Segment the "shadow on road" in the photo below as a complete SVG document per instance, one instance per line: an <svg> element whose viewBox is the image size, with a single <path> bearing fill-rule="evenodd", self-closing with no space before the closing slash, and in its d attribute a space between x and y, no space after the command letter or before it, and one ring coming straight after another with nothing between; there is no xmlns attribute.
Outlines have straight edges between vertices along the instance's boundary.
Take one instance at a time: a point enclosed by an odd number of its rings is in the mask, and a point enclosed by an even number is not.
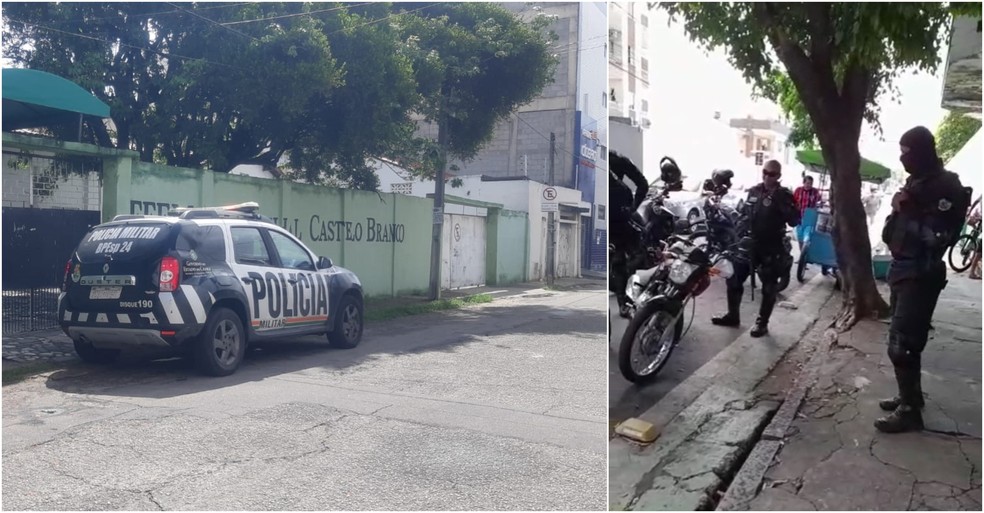
<svg viewBox="0 0 984 513"><path fill-rule="evenodd" d="M347 351L329 348L326 338L311 336L250 346L240 370L230 376L218 378L199 375L191 360L160 353L145 353L126 355L113 366L97 366L78 363L50 375L45 383L48 388L66 393L133 397L170 398L270 379L286 374L320 369L329 373L347 372L380 359L434 352L454 353L463 345L487 341L487 337L514 334L528 335L522 343L535 344L539 335L566 335L573 343L577 340L602 341L606 332L605 311L601 304L607 300L601 293L561 306L539 304L538 298L520 299L507 306L492 304L479 307L404 318L368 326L359 347Z"/></svg>

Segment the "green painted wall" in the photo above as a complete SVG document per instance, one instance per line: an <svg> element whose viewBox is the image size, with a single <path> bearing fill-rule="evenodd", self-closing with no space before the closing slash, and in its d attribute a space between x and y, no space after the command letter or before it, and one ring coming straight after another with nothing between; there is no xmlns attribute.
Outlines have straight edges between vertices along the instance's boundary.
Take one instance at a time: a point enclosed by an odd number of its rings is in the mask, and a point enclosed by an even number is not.
<svg viewBox="0 0 984 513"><path fill-rule="evenodd" d="M187 206L215 206L254 201L260 205L260 211L294 234L320 256L330 257L337 264L352 270L360 277L367 295L402 295L426 291L429 281L429 270L432 200L421 198L332 188L189 169L166 167L141 162L136 164L127 181L116 177L117 170L107 170L107 178L116 183L115 202L104 202L104 219L119 214L162 214L171 208Z"/></svg>
<svg viewBox="0 0 984 513"><path fill-rule="evenodd" d="M259 203L261 211L292 232L320 256L328 256L338 264L356 272L369 295L399 295L424 293L428 289L432 214L432 199L329 188L272 180L230 175L195 169L166 167L140 161L136 152L4 132L2 136L4 146L25 150L98 157L103 160L103 221L120 214L163 214L173 208L185 206L222 205L252 201ZM498 285L526 281L529 276L529 224L527 213L504 210L501 205L447 196L448 202L488 208L486 268L488 285Z"/></svg>
<svg viewBox="0 0 984 513"><path fill-rule="evenodd" d="M526 213L501 209L489 209L488 213L486 266L487 266L486 282L490 285L500 285L523 282L528 279L527 265L528 259L528 217Z"/></svg>

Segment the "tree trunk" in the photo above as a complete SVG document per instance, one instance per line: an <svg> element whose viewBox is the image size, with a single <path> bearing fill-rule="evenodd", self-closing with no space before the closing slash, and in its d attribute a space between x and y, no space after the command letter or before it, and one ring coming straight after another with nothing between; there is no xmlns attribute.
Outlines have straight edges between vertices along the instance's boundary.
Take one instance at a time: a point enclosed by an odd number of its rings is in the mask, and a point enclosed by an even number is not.
<svg viewBox="0 0 984 513"><path fill-rule="evenodd" d="M829 143L824 146L823 154L831 174L831 202L835 228L833 235L841 279L844 302L843 309L835 319L834 326L838 331L846 331L864 317L883 317L888 312L888 306L878 292L872 270L871 246L865 213L861 200L860 156L857 141L848 133L833 131L827 138Z"/></svg>

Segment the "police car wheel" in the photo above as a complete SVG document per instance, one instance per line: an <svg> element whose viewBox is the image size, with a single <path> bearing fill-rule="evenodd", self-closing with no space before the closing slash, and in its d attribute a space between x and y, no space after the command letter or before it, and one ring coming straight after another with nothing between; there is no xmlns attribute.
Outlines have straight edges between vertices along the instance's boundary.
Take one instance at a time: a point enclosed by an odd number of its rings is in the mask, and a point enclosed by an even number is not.
<svg viewBox="0 0 984 513"><path fill-rule="evenodd" d="M327 334L330 346L339 348L348 349L354 348L360 343L363 330L363 313L361 304L354 296L346 295L342 299L336 314L333 331Z"/></svg>
<svg viewBox="0 0 984 513"><path fill-rule="evenodd" d="M195 343L194 352L196 362L203 373L213 376L227 376L236 371L243 359L246 348L246 339L240 318L231 310L224 308L218 308L211 313L203 329Z"/></svg>
<svg viewBox="0 0 984 513"><path fill-rule="evenodd" d="M105 349L97 348L87 342L77 340L73 342L75 350L77 354L83 362L91 364L107 364L112 363L120 356L120 349Z"/></svg>

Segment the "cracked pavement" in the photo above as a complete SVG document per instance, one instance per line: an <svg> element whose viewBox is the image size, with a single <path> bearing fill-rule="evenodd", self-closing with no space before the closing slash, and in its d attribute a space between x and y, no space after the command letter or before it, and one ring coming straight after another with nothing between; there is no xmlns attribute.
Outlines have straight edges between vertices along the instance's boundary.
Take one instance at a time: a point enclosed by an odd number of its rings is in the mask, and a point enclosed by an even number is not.
<svg viewBox="0 0 984 513"><path fill-rule="evenodd" d="M878 433L871 424L885 413L878 408L878 401L897 393L892 366L885 352L888 324L875 321L864 321L840 337L818 369L818 379L801 406L756 498L747 505L752 510L902 510L981 511L981 283L951 274L949 284L941 296L933 321L935 329L923 355L923 387L927 404L923 412L926 431L893 435Z"/></svg>
<svg viewBox="0 0 984 513"><path fill-rule="evenodd" d="M603 356L606 302L603 282L594 290L529 294L451 312L408 318L368 327L362 346L350 351L330 350L320 338L266 346L251 352L239 372L227 378L202 378L183 360L136 361L106 368L78 365L3 388L3 510L300 510L482 510L600 510L605 508L607 428L604 417L607 377Z"/></svg>

